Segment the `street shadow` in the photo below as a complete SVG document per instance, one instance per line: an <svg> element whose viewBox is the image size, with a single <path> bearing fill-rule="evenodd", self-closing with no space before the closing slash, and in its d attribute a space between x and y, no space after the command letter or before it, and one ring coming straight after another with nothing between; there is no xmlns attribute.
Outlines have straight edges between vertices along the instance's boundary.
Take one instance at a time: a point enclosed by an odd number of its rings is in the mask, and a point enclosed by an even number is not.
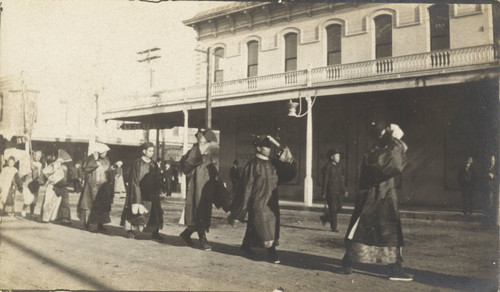
<svg viewBox="0 0 500 292"><path fill-rule="evenodd" d="M496 279L486 279L470 277L455 276L440 273L409 268L404 268L407 272L414 275L414 281L420 283L434 287L452 289L463 291L497 291L498 283ZM288 266L301 269L323 271L344 275L342 268L341 259L293 251L279 250L278 246L278 252L281 263L280 265ZM240 250L240 246L230 245L217 242L210 242L213 252L222 253L227 255L244 257L250 260L262 262L267 260L266 250L261 248L253 248L256 254L254 257L248 257ZM387 279L387 265L377 264L354 263L353 268L355 274L360 274L376 278ZM352 276L345 275L347 278ZM343 239L338 240L343 242Z"/></svg>
<svg viewBox="0 0 500 292"><path fill-rule="evenodd" d="M57 269L62 272L67 274L71 277L79 281L86 283L95 289L100 290L105 290L109 291L113 289L105 283L101 281L94 279L90 276L85 274L80 271L53 259L43 255L38 252L27 246L21 241L16 240L8 236L3 235L2 240L12 245L12 247L16 248L22 251L24 254L29 255L45 263L49 266ZM56 290L62 290L61 288Z"/></svg>
<svg viewBox="0 0 500 292"><path fill-rule="evenodd" d="M297 226L281 224L279 225L282 227L297 229L308 230L320 231L331 232L331 230L329 226L321 228L315 228L309 227Z"/></svg>

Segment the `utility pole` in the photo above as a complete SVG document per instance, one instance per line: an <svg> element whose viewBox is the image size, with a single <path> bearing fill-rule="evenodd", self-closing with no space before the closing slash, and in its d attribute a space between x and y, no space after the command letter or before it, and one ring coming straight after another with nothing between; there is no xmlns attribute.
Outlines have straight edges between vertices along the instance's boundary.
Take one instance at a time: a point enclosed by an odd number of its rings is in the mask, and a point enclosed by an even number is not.
<svg viewBox="0 0 500 292"><path fill-rule="evenodd" d="M151 61L155 59L162 57L157 55L153 56L152 56L151 52L152 53L161 49L156 47L154 48L138 52L137 53L137 54L145 56L143 59L140 59L137 61L141 63L146 61L149 67L150 88L153 88L153 69L151 65ZM144 132L144 139L149 142L149 129L145 129ZM156 155L158 156L159 149L158 148L158 134L159 130L157 128L156 136L157 134L157 139L156 137L157 142L156 147L157 145L157 153Z"/></svg>
<svg viewBox="0 0 500 292"><path fill-rule="evenodd" d="M205 121L205 125L206 129L211 128L212 116L212 108L210 90L210 46L206 51L198 49L195 49L195 51L206 54L207 71L206 76L206 108Z"/></svg>
<svg viewBox="0 0 500 292"><path fill-rule="evenodd" d="M153 70L151 64L151 62L152 60L160 58L162 56L152 56L151 53L162 49L158 48L155 47L155 48L150 49L139 52L136 53L140 55L144 55L146 56L142 59L141 59L137 61L141 63L146 61L149 67L150 75L150 88L153 88Z"/></svg>

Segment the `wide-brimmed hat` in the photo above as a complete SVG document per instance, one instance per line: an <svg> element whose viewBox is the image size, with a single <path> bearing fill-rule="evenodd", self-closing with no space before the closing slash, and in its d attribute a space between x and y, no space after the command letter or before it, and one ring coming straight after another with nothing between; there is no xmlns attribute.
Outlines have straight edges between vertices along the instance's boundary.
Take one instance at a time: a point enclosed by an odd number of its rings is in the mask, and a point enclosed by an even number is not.
<svg viewBox="0 0 500 292"><path fill-rule="evenodd" d="M260 135L256 137L252 143L254 147L264 147L271 148L272 143L271 142L268 138L268 135Z"/></svg>
<svg viewBox="0 0 500 292"><path fill-rule="evenodd" d="M341 152L339 148L332 148L328 150L327 154L329 158L334 155L337 154L341 154Z"/></svg>

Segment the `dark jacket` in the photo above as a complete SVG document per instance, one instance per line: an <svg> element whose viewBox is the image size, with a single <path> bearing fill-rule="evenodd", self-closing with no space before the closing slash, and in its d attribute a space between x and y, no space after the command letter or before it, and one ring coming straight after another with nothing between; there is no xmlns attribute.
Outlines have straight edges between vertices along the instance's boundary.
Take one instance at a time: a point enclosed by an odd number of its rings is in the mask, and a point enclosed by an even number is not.
<svg viewBox="0 0 500 292"><path fill-rule="evenodd" d="M340 164L334 164L330 161L323 167L322 174L323 179L322 181L323 185L322 186L322 197L327 198L343 195L346 191L345 186L345 181L344 170Z"/></svg>

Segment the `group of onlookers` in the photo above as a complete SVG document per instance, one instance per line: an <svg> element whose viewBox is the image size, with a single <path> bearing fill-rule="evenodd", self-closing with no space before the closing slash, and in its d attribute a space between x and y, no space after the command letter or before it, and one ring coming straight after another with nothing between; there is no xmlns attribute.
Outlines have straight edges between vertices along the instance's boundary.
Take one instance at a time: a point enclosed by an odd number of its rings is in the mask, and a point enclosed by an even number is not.
<svg viewBox="0 0 500 292"><path fill-rule="evenodd" d="M495 155L490 155L488 163L483 169L478 169L475 167L473 158L469 156L461 167L458 173L457 179L460 186L462 199L462 208L464 216L471 215L474 202L474 195L477 191L481 194L480 198L483 211L488 223L493 224L496 206L495 200L498 189L498 181L497 173L498 173Z"/></svg>

